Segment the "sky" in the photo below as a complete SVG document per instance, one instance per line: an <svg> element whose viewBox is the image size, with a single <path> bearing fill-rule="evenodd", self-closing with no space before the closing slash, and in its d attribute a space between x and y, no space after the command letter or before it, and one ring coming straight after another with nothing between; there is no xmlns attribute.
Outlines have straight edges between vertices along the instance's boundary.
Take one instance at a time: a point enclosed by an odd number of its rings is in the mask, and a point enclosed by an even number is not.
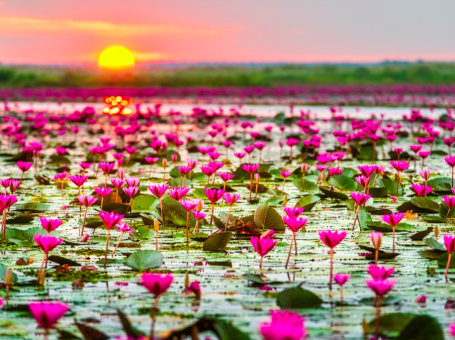
<svg viewBox="0 0 455 340"><path fill-rule="evenodd" d="M104 48L113 45L121 45L132 51L138 62L150 63L161 62L283 62L296 63L319 62L380 62L386 60L425 61L455 61L455 40L452 34L455 30L455 1L449 0L205 0L0 0L0 64L81 64L96 65L98 56Z"/></svg>

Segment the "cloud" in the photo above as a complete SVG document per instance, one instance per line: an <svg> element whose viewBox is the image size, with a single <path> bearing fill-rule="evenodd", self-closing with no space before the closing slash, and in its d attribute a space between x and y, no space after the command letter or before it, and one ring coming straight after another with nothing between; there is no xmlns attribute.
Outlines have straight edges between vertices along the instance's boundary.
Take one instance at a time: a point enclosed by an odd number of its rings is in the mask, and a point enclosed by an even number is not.
<svg viewBox="0 0 455 340"><path fill-rule="evenodd" d="M167 36L171 35L176 36L187 36L220 37L242 29L241 25L214 27L193 27L174 24L120 24L104 21L87 21L64 19L66 20L56 20L26 17L6 16L0 16L0 36L23 35L41 35L44 33L52 35L60 35L73 33L80 34L87 34L105 37L124 37L147 36Z"/></svg>

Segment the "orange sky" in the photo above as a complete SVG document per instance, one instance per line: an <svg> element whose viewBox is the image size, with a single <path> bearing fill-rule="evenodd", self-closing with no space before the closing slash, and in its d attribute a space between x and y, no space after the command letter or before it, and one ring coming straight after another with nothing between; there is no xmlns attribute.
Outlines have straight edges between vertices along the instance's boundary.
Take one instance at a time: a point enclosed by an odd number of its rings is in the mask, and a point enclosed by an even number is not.
<svg viewBox="0 0 455 340"><path fill-rule="evenodd" d="M375 1L353 0L209 0L124 0L0 0L0 62L19 64L96 64L98 54L106 47L113 45L123 45L133 52L138 61L149 62L373 62L388 59L399 60L455 60L455 47L452 35L454 23L455 0L389 0Z"/></svg>

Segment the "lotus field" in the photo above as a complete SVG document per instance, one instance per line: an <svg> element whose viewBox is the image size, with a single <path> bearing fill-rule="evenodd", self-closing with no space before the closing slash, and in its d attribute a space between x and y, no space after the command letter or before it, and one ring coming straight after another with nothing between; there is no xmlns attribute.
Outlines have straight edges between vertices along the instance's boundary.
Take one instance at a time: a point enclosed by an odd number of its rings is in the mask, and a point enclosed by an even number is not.
<svg viewBox="0 0 455 340"><path fill-rule="evenodd" d="M399 107L378 107L296 106L285 98L263 100L258 106L246 106L248 100L239 95L234 106L217 95L211 97L211 104L141 102L126 115L104 114L102 104L62 102L43 90L39 103L25 102L26 91L2 91L8 99L0 112L1 128L0 172L2 220L0 238L0 339L116 339L120 340L189 339L251 340L354 339L441 340L455 336L455 253L454 110L442 107L452 100L446 93L426 97L421 93L403 98L397 89L387 101L387 95L319 92L313 101L331 105L344 96L356 105L363 100ZM23 101L13 102L15 94Z"/></svg>

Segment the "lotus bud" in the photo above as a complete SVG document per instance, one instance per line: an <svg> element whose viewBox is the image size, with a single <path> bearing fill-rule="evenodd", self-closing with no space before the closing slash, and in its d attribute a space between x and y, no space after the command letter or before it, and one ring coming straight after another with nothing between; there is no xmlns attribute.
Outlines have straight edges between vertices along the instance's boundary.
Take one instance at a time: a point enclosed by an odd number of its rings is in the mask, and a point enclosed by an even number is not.
<svg viewBox="0 0 455 340"><path fill-rule="evenodd" d="M287 195L285 195L283 201L283 206L286 206L287 202Z"/></svg>
<svg viewBox="0 0 455 340"><path fill-rule="evenodd" d="M189 287L190 283L189 276L189 272L187 271L186 270L184 284L186 290Z"/></svg>
<svg viewBox="0 0 455 340"><path fill-rule="evenodd" d="M436 238L437 240L439 233L439 229L437 225L434 229L435 240Z"/></svg>
<svg viewBox="0 0 455 340"><path fill-rule="evenodd" d="M155 232L158 232L159 230L159 221L156 217L154 220L154 228Z"/></svg>
<svg viewBox="0 0 455 340"><path fill-rule="evenodd" d="M198 204L196 209L198 212L202 211L203 206L202 202L204 201L200 200Z"/></svg>

